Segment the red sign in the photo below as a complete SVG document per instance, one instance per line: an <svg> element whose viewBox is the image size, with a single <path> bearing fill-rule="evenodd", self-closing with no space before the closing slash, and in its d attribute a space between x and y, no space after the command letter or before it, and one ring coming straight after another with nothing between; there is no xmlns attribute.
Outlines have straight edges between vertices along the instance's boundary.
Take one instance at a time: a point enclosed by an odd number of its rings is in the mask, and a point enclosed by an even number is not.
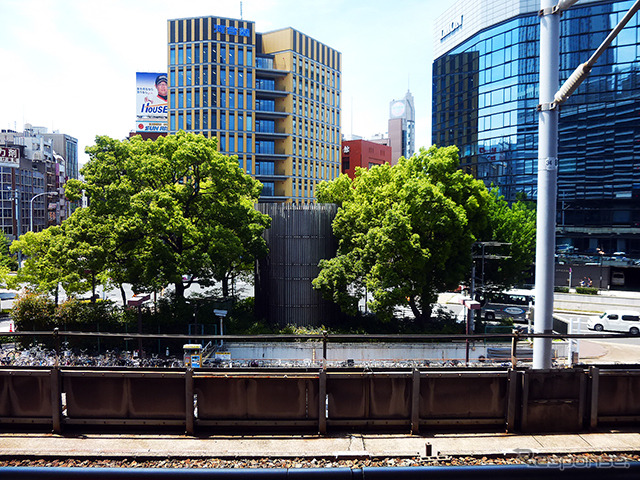
<svg viewBox="0 0 640 480"><path fill-rule="evenodd" d="M13 147L0 147L0 163L4 166L8 166L19 167L20 157L20 149Z"/></svg>

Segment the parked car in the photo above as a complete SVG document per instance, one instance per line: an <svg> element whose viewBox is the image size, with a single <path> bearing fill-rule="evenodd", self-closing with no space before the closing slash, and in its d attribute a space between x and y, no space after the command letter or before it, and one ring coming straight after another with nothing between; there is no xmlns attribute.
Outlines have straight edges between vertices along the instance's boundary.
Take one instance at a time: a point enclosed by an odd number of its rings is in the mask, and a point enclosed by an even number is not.
<svg viewBox="0 0 640 480"><path fill-rule="evenodd" d="M633 311L627 311L617 310L603 313L599 318L589 320L588 324L588 328L592 330L599 331L628 332L634 335L638 335L640 332L640 313Z"/></svg>
<svg viewBox="0 0 640 480"><path fill-rule="evenodd" d="M625 284L625 274L622 272L613 272L611 276L611 285L618 286L624 286Z"/></svg>

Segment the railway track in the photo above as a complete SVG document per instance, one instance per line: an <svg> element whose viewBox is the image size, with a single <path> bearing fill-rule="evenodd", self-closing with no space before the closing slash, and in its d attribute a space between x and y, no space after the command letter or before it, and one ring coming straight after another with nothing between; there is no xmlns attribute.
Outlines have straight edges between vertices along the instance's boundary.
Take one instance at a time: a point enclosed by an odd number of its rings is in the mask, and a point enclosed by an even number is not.
<svg viewBox="0 0 640 480"><path fill-rule="evenodd" d="M578 453L559 455L531 455L523 454L468 456L381 457L361 458L352 458L333 455L311 458L294 457L290 458L270 458L257 456L249 458L189 458L179 457L151 458L137 457L133 458L71 457L46 457L30 456L6 458L0 457L0 468L9 467L90 468L147 468L170 469L192 468L207 469L293 469L316 468L358 468L395 467L461 466L502 465L561 466L597 466L601 468L626 468L632 463L640 462L640 453L636 452L626 453Z"/></svg>

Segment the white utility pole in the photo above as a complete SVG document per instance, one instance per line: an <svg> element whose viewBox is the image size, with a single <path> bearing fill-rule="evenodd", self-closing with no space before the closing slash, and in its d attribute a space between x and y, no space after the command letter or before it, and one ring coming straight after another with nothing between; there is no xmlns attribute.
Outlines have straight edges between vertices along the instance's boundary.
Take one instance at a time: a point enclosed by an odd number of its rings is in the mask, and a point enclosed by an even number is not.
<svg viewBox="0 0 640 480"><path fill-rule="evenodd" d="M558 144L558 125L559 115L558 108L579 86L589 73L594 63L632 17L640 8L640 0L637 0L623 18L587 62L578 66L560 89L556 91L559 84L559 22L561 12L575 4L579 0L562 0L555 6L553 0L541 0L540 19L540 70L539 93L538 182L537 211L536 274L534 324L534 333L553 333L553 300L555 265L555 221L557 194ZM533 353L533 369L551 369L552 338L534 338Z"/></svg>

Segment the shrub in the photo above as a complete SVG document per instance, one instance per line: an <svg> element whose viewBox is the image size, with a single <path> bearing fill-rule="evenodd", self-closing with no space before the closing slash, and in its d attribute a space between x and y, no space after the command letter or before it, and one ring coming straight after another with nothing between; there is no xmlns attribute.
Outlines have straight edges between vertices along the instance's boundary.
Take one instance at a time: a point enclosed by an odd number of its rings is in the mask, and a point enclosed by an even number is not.
<svg viewBox="0 0 640 480"><path fill-rule="evenodd" d="M555 286L554 288L554 292L563 293L569 293L570 291L569 287L563 286Z"/></svg>
<svg viewBox="0 0 640 480"><path fill-rule="evenodd" d="M593 287L576 287L576 292L579 294L593 295L597 295L598 293L598 289Z"/></svg>
<svg viewBox="0 0 640 480"><path fill-rule="evenodd" d="M79 300L74 298L70 298L58 306L55 313L56 321L57 326L62 330L89 331L119 331L117 327L120 316L120 309L107 301L98 301L94 303Z"/></svg>
<svg viewBox="0 0 640 480"><path fill-rule="evenodd" d="M45 295L31 291L27 291L17 297L11 312L11 316L17 330L28 331L45 331L52 330L56 326L54 314L55 310L55 303Z"/></svg>

